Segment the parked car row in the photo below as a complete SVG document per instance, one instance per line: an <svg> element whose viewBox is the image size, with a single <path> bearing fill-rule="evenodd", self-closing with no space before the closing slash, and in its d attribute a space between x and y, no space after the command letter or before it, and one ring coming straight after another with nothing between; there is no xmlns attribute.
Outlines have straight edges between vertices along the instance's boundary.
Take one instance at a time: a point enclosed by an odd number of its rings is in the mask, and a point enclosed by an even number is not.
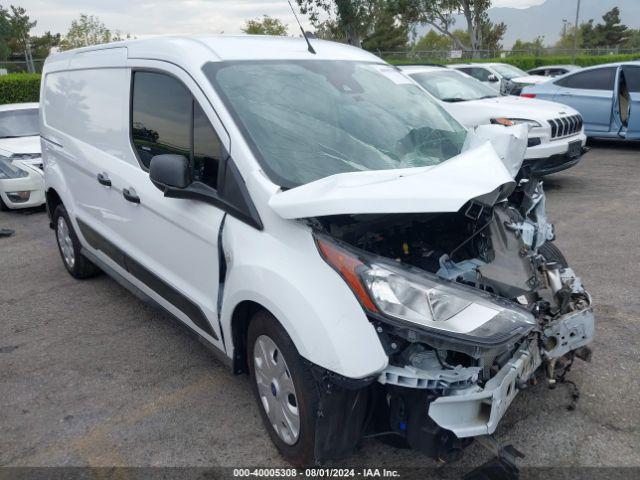
<svg viewBox="0 0 640 480"><path fill-rule="evenodd" d="M401 69L439 101L443 108L469 128L487 124L499 124L503 125L526 124L529 130L527 148L524 164L536 175L546 175L566 169L578 163L582 155L586 142L586 137L583 131L581 115L575 110L557 103L512 96L502 96L495 90L456 69L431 66L408 66ZM561 132L553 126L557 124L568 125Z"/></svg>
<svg viewBox="0 0 640 480"><path fill-rule="evenodd" d="M38 110L38 103L0 105L0 210L42 206L45 202L44 191L44 180L39 131Z"/></svg>
<svg viewBox="0 0 640 480"><path fill-rule="evenodd" d="M541 84L526 87L521 91L524 97L554 101L576 109L582 115L586 134L591 137L614 138L633 140L640 139L640 61L602 65L573 71Z"/></svg>
<svg viewBox="0 0 640 480"><path fill-rule="evenodd" d="M552 384L564 378L575 359L587 360L595 326L590 296L554 243L555 231L545 214L545 196L539 175L521 166L527 157L579 154L584 141L579 113L557 104L508 98L455 70L429 69L402 72L359 48L312 39L222 36L190 38L151 38L64 52L49 57L44 65L40 120L47 207L65 269L78 280L104 271L142 298L163 309L199 336L234 373L248 373L264 426L285 460L297 465L312 465L351 454L364 436L387 437L441 461L454 460L475 437L492 435L519 390L539 378ZM564 126L553 139L554 121Z"/></svg>

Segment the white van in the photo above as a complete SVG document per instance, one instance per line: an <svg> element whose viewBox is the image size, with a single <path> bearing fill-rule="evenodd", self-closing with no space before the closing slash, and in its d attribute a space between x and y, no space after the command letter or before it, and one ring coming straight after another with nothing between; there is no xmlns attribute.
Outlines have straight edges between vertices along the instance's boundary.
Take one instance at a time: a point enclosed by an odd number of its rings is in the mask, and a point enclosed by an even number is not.
<svg viewBox="0 0 640 480"><path fill-rule="evenodd" d="M519 390L538 375L552 382L563 377L575 357L586 359L595 328L590 297L552 243L553 227L546 221L541 183L515 179L526 149L527 127L484 126L468 132L414 82L370 53L344 45L312 40L314 54L302 38L222 37L154 38L70 51L48 57L44 67L41 97L41 130L48 210L65 267L77 279L105 271L141 297L164 309L192 330L237 373L249 373L266 429L286 460L295 464L310 464L349 454L365 435L386 435L441 460L455 457L472 437L491 434Z"/></svg>

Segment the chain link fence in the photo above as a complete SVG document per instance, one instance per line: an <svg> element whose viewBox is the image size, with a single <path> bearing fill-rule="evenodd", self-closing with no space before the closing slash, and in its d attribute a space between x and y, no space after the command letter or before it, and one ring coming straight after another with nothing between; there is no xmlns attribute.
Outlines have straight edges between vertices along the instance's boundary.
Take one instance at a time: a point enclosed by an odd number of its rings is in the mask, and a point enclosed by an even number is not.
<svg viewBox="0 0 640 480"><path fill-rule="evenodd" d="M430 50L377 51L371 52L385 59L395 59L418 60L448 61L478 59L487 59L531 56L535 57L558 56L574 57L579 56L597 56L631 54L638 54L640 57L640 49L601 48L591 49L572 49L550 48L543 48L541 49L519 50Z"/></svg>
<svg viewBox="0 0 640 480"><path fill-rule="evenodd" d="M28 62L24 61L17 61L9 60L7 61L0 61L0 74L11 73L24 73L29 72ZM45 59L33 59L33 65L36 73L41 73Z"/></svg>

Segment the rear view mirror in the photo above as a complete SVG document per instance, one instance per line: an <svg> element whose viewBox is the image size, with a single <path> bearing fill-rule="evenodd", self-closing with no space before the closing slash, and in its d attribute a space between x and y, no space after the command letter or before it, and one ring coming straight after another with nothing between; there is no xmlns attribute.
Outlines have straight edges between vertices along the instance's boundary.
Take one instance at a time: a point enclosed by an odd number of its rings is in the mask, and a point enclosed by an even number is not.
<svg viewBox="0 0 640 480"><path fill-rule="evenodd" d="M493 74L490 74L487 80L492 83L498 82L499 80L497 76Z"/></svg>
<svg viewBox="0 0 640 480"><path fill-rule="evenodd" d="M150 180L160 188L166 187L181 188L185 188L192 183L191 172L188 159L184 155L170 154L163 154L152 157L150 164Z"/></svg>

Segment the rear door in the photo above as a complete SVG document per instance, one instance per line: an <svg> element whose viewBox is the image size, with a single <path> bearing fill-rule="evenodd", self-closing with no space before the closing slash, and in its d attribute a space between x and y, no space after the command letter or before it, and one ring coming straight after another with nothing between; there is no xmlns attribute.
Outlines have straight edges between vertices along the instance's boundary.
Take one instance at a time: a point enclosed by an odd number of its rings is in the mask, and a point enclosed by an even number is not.
<svg viewBox="0 0 640 480"><path fill-rule="evenodd" d="M640 139L640 66L630 65L624 65L622 68L622 72L624 76L629 97L627 129L626 134L626 139Z"/></svg>
<svg viewBox="0 0 640 480"><path fill-rule="evenodd" d="M552 100L565 104L577 110L582 115L586 132L590 135L601 133L609 133L612 129L612 124L614 89L617 67L603 67L579 72L563 77L553 83L560 88Z"/></svg>
<svg viewBox="0 0 640 480"><path fill-rule="evenodd" d="M218 285L220 280L218 238L225 213L213 205L190 199L167 198L150 180L148 171L152 156L169 153L183 155L190 160L194 179L217 189L218 165L229 146L229 139L207 99L189 75L178 67L160 62L139 60L140 66L128 70L130 111L126 121L130 136L128 158L109 169L112 216L103 220L114 234L115 246L111 252L116 262L121 262L139 286L172 313L211 342L224 349L217 314Z"/></svg>

